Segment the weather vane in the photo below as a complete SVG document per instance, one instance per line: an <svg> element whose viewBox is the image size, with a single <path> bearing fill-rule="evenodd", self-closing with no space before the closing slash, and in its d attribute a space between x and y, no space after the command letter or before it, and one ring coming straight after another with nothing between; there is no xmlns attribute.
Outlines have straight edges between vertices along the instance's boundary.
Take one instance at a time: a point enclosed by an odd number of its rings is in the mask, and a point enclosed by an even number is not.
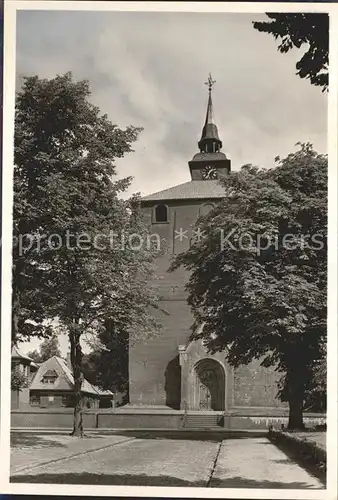
<svg viewBox="0 0 338 500"><path fill-rule="evenodd" d="M213 86L216 82L216 80L213 80L210 72L209 75L207 82L205 82L205 85L208 85L208 89L210 93L211 91Z"/></svg>

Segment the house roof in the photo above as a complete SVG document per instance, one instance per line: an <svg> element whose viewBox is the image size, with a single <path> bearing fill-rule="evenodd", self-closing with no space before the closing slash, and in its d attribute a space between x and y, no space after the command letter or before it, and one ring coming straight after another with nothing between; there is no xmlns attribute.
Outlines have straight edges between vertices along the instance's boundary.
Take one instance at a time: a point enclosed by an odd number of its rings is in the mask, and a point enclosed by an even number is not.
<svg viewBox="0 0 338 500"><path fill-rule="evenodd" d="M48 371L44 373L43 376L46 377L57 377L58 375L56 371L54 370L46 370Z"/></svg>
<svg viewBox="0 0 338 500"><path fill-rule="evenodd" d="M49 385L48 390L72 390L74 385L74 378L72 372L64 359L57 356L54 356L49 359L40 365L38 370L30 386L30 390L46 390L46 386L42 381L43 377L51 372L55 371L58 376L52 388ZM86 379L84 379L81 391L87 393L97 395L112 395L111 391L103 391L89 383Z"/></svg>
<svg viewBox="0 0 338 500"><path fill-rule="evenodd" d="M11 358L17 358L27 360L33 362L32 358L22 353L20 349L16 346L13 346L12 349L11 354Z"/></svg>
<svg viewBox="0 0 338 500"><path fill-rule="evenodd" d="M104 396L111 396L114 394L109 390L104 390L99 388L98 386L91 384L93 388L97 391L99 395Z"/></svg>
<svg viewBox="0 0 338 500"><path fill-rule="evenodd" d="M219 180L193 180L146 196L142 197L141 201L155 201L191 199L218 199L225 196L225 188L220 184Z"/></svg>

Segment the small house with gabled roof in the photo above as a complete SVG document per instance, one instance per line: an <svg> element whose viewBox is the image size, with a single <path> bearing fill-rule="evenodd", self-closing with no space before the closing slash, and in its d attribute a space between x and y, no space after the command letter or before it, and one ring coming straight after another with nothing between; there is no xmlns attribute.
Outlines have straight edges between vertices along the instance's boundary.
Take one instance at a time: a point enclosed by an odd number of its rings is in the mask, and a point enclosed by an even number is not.
<svg viewBox="0 0 338 500"><path fill-rule="evenodd" d="M67 407L73 407L74 403L74 396L73 392L74 384L74 380L72 371L66 360L58 356L54 356L41 364L29 388L30 392L30 405L36 407L44 408ZM84 378L82 385L83 404L85 408L90 408L109 407L113 397L112 391L104 391L97 387L91 384Z"/></svg>

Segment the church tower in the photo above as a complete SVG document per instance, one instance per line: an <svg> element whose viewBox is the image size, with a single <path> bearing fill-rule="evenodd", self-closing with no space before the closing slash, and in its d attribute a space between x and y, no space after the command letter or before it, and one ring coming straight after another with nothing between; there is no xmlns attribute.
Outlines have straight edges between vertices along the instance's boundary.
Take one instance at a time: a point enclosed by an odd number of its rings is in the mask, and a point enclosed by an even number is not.
<svg viewBox="0 0 338 500"><path fill-rule="evenodd" d="M193 158L189 163L189 166L192 180L209 180L216 179L229 173L231 168L231 163L224 153L220 151L222 148L222 142L219 137L217 125L215 124L213 111L212 92L213 85L217 82L211 78L211 74L210 74L207 82L209 95L208 96L207 111L200 141L198 143L199 153L195 154Z"/></svg>
<svg viewBox="0 0 338 500"><path fill-rule="evenodd" d="M182 366L183 353L182 346L188 346L191 326L193 322L191 311L187 301L185 286L189 278L189 273L185 268L180 268L173 272L168 272L172 259L178 254L188 249L196 237L195 224L199 217L213 208L225 195L225 189L219 181L221 177L227 175L230 170L230 161L222 151L222 145L217 126L214 120L212 94L214 83L210 74L207 82L208 96L206 116L198 146L199 150L189 163L191 179L187 182L141 198L142 211L148 219L151 233L159 236L161 242L165 242L165 252L157 258L155 276L151 283L157 290L161 298L161 308L167 312L158 318L163 326L162 332L156 337L144 342L131 342L129 353L129 395L131 407L165 407L178 410L183 408L190 392L186 371L188 365ZM231 384L227 383L226 388L223 382L222 388L223 394L219 395L217 404L224 408L228 399L225 390L231 391ZM190 406L196 406L200 403L189 401ZM190 362L193 357L189 355Z"/></svg>
<svg viewBox="0 0 338 500"><path fill-rule="evenodd" d="M224 353L211 354L207 352L202 342L190 342L191 327L194 321L187 300L186 284L191 274L183 267L169 273L170 264L175 256L188 249L195 240L202 237L196 226L199 217L209 212L226 194L220 179L230 173L231 162L222 151L222 142L214 119L212 93L215 82L209 74L208 82L208 98L206 116L198 146L199 150L189 163L191 177L189 181L141 198L141 207L148 221L151 234L158 234L160 242L165 242L165 251L156 259L156 272L151 284L158 292L161 299L161 310L156 313L163 327L162 331L156 336L146 341L136 341L141 336L135 331L135 339L131 338L129 350L129 392L130 406L135 409L177 411L186 409L190 411L226 411L237 406L275 406L275 388L272 383L262 383L261 379L257 380L252 388L251 372L235 372L226 364ZM178 420L171 425L180 426Z"/></svg>

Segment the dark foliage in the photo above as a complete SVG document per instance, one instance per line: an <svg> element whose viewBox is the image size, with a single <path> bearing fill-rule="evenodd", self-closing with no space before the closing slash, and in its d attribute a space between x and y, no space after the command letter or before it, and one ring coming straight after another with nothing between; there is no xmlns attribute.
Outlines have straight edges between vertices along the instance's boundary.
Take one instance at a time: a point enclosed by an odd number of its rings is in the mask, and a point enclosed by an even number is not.
<svg viewBox="0 0 338 500"><path fill-rule="evenodd" d="M273 367L283 374L279 394L280 398L290 404L289 428L303 428L302 414L306 397L313 387L317 366L325 357L322 346L326 344L327 220L327 157L314 152L310 144L302 144L300 150L279 161L276 169L262 170L248 165L239 172L234 172L224 179L225 197L210 213L197 222L206 237L177 258L172 268L182 265L192 272L188 283L189 301L195 317L192 339L202 339L212 352L226 350L227 361L234 366L250 363L254 359L260 359L263 366Z"/></svg>
<svg viewBox="0 0 338 500"><path fill-rule="evenodd" d="M129 386L128 381L128 365L129 337L128 332L122 332L116 329L112 320L107 320L103 329L99 336L100 345L90 353L84 356L83 361L83 368L84 376L92 383L105 390L109 390L114 393L118 392L124 394L127 399Z"/></svg>
<svg viewBox="0 0 338 500"><path fill-rule="evenodd" d="M11 373L11 390L14 391L20 391L28 386L28 380L24 373L17 368L13 367Z"/></svg>
<svg viewBox="0 0 338 500"><path fill-rule="evenodd" d="M311 84L322 87L324 92L328 89L329 40L329 15L322 13L268 13L269 21L253 22L254 28L262 32L272 34L279 43L278 49L281 53L285 53L294 48L300 48L305 46L305 52L296 64L297 74L302 78L306 78L310 80Z"/></svg>

